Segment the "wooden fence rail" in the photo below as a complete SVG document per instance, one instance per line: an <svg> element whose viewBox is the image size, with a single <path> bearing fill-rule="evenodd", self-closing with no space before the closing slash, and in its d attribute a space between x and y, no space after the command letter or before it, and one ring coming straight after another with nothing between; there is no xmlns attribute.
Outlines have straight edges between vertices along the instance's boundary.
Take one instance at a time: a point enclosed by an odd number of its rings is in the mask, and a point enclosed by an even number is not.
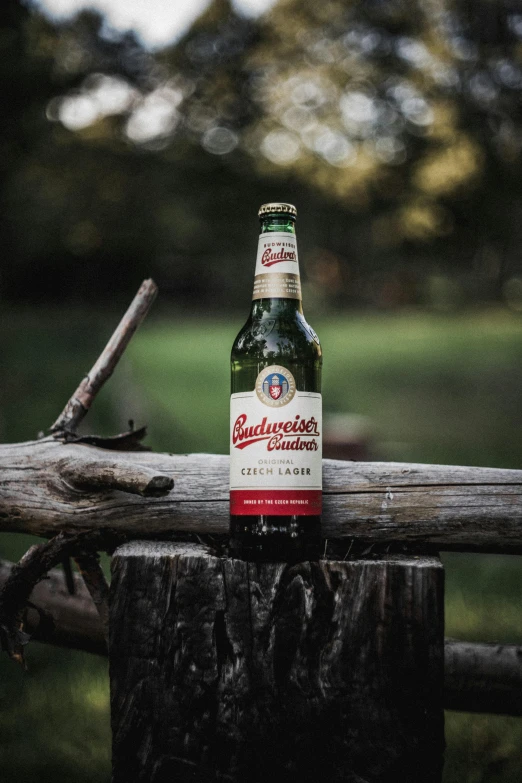
<svg viewBox="0 0 522 783"><path fill-rule="evenodd" d="M73 531L111 528L130 538L168 537L177 533L226 534L228 529L228 456L199 454L174 455L145 452L113 452L84 444L62 443L51 437L38 441L0 446L0 531L22 532L51 537L64 528ZM381 545L399 543L425 551L452 550L516 554L522 552L522 471L499 469L434 465L324 460L324 504L323 527L325 539L343 541L348 549L352 541Z"/></svg>

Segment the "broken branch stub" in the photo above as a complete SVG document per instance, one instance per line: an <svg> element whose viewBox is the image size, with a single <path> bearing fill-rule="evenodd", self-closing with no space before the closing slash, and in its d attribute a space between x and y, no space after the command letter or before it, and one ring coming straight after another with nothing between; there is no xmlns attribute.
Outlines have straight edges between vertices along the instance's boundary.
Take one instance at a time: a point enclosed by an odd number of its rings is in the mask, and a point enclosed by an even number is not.
<svg viewBox="0 0 522 783"><path fill-rule="evenodd" d="M88 374L81 382L58 418L50 428L50 432L56 435L68 432L75 432L91 406L96 395L104 383L111 375L134 333L146 315L156 296L158 290L155 283L151 278L143 282L139 290L101 354Z"/></svg>
<svg viewBox="0 0 522 783"><path fill-rule="evenodd" d="M117 490L146 497L160 497L168 493L174 487L174 481L172 477L147 467L136 465L129 461L119 459L100 459L96 460L86 459L82 453L77 458L69 457L63 460L60 466L60 472L64 481L77 489L106 491L111 490Z"/></svg>

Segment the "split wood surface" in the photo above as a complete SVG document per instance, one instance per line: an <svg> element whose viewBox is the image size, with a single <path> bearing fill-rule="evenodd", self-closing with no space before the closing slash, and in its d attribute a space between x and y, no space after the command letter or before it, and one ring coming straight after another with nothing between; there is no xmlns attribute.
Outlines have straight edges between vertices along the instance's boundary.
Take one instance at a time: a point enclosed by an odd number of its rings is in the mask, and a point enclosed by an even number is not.
<svg viewBox="0 0 522 783"><path fill-rule="evenodd" d="M111 528L130 538L168 537L178 533L207 534L227 534L229 517L229 457L218 455L173 455L144 452L115 452L84 444L62 443L51 436L38 441L0 446L0 531L23 532L49 537L64 529L79 532ZM378 545L399 543L419 548L508 553L522 553L522 470L373 462L369 463L324 460L324 502L323 529L325 538L345 541L347 549L352 541Z"/></svg>
<svg viewBox="0 0 522 783"><path fill-rule="evenodd" d="M506 644L471 643L452 639L445 639L444 679L444 708L453 710L522 716L522 647ZM82 579L78 574L74 575L74 592L70 594L62 569L52 569L44 580L38 583L32 592L25 620L25 629L32 639L62 647L81 650L101 655L107 655L104 626L94 603ZM0 560L0 589L4 585L12 570L14 564Z"/></svg>
<svg viewBox="0 0 522 783"><path fill-rule="evenodd" d="M373 560L257 564L215 556L204 546L191 544L132 542L117 549L112 559L110 638L111 719L113 732L113 783L149 783L153 780L261 782L266 780L386 783L418 783L420 769L425 783L440 783L443 741L443 569L437 557L387 556Z"/></svg>

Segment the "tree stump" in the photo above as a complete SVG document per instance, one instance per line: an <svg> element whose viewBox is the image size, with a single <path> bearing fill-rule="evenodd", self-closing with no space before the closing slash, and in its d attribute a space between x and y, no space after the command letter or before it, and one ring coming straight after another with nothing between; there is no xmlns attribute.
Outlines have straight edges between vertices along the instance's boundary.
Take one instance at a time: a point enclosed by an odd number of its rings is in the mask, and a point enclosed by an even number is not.
<svg viewBox="0 0 522 783"><path fill-rule="evenodd" d="M133 542L120 547L114 555L111 591L110 660L113 743L113 783L178 783L182 781L235 781L245 783L271 780L367 783L440 781L443 749L443 570L438 558L389 555L378 559L308 562L292 565L277 563L254 564L213 555L207 547L189 544Z"/></svg>

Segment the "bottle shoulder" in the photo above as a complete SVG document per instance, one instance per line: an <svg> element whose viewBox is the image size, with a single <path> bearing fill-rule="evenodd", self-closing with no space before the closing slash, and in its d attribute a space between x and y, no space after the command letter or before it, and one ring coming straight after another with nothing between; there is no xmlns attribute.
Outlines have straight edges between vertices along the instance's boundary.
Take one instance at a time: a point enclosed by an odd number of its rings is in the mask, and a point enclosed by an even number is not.
<svg viewBox="0 0 522 783"><path fill-rule="evenodd" d="M291 315L266 315L260 318L253 318L251 314L247 321L236 337L232 349L232 360L248 357L255 358L262 360L268 359L272 360L281 359L321 362L322 353L319 339L302 314L297 311Z"/></svg>

